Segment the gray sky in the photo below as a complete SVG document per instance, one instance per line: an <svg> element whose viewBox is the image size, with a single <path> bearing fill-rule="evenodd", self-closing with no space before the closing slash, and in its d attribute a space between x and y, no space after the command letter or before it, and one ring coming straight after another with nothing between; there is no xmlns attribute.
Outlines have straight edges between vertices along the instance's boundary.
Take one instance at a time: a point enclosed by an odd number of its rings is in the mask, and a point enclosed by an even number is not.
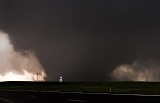
<svg viewBox="0 0 160 103"><path fill-rule="evenodd" d="M33 50L44 68L46 72L47 76L46 80L51 81L58 81L59 77L63 76L64 81L111 81L112 79L110 75L116 67L122 64L132 63L137 59L148 59L150 58L158 60L160 59L160 12L160 1L156 0L68 0L0 0L0 29L9 34L13 44L14 44L16 50Z"/></svg>

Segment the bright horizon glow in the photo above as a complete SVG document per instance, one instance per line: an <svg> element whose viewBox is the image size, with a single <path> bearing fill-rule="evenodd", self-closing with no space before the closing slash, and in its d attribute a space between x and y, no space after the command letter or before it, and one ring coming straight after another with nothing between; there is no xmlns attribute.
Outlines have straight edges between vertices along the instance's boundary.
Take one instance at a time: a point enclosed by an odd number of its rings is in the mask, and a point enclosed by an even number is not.
<svg viewBox="0 0 160 103"><path fill-rule="evenodd" d="M33 81L33 78L31 78L33 74L29 73L25 71L24 70L24 74L19 74L10 72L3 76L0 75L0 81Z"/></svg>
<svg viewBox="0 0 160 103"><path fill-rule="evenodd" d="M4 76L0 75L0 81L35 81L33 80L37 78L33 75L35 74L29 73L26 71L24 71L24 74L19 74L10 72L5 75ZM43 71L42 73L42 81L44 81L43 77L44 75Z"/></svg>

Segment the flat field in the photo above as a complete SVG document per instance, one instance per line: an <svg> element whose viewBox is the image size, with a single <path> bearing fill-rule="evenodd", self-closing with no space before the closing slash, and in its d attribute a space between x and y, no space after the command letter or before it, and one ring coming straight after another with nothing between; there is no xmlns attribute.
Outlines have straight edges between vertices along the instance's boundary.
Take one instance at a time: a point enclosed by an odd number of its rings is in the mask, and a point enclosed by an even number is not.
<svg viewBox="0 0 160 103"><path fill-rule="evenodd" d="M14 90L31 91L29 90L38 91L50 91L67 92L77 92L94 93L104 93L121 94L149 94L160 95L160 82L132 82L126 81L124 82L61 82L63 83L57 82L0 82L0 91L7 90Z"/></svg>

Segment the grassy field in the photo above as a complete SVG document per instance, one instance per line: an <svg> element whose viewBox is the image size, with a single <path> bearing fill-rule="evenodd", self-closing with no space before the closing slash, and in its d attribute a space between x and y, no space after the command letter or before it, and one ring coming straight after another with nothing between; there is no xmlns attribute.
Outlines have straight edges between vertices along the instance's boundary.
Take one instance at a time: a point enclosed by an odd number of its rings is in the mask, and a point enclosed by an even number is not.
<svg viewBox="0 0 160 103"><path fill-rule="evenodd" d="M160 82L65 82L61 83L57 82L1 82L0 85L0 90L27 90L44 91L53 91L70 92L85 92L89 93L91 92L102 93L100 92L107 93L121 93L126 94L124 93L135 94L160 94Z"/></svg>

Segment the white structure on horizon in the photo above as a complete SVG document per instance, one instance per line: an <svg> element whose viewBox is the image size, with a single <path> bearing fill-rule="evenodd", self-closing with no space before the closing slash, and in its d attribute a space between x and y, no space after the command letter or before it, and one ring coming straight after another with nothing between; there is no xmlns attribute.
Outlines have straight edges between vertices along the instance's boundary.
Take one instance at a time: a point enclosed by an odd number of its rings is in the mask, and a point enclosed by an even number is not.
<svg viewBox="0 0 160 103"><path fill-rule="evenodd" d="M61 75L59 81L60 82L64 81L62 80L63 78Z"/></svg>

